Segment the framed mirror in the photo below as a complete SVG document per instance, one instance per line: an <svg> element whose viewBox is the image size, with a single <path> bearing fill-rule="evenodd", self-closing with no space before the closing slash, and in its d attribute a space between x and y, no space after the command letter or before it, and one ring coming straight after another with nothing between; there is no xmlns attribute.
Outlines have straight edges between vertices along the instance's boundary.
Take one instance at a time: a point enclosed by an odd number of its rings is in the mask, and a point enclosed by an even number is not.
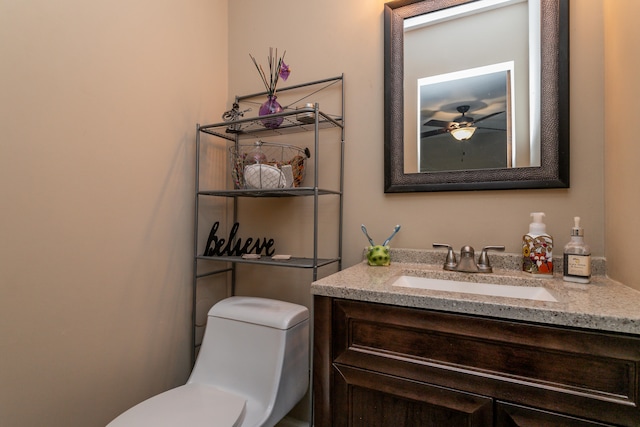
<svg viewBox="0 0 640 427"><path fill-rule="evenodd" d="M569 0L397 0L385 4L384 14L385 120L384 148L385 192L446 191L569 187Z"/></svg>

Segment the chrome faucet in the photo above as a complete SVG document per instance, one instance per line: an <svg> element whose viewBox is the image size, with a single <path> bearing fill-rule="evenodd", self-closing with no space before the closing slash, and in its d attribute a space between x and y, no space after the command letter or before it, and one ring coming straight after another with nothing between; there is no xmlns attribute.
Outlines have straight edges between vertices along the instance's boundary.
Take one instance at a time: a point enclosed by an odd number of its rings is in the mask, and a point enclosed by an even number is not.
<svg viewBox="0 0 640 427"><path fill-rule="evenodd" d="M477 263L475 260L475 253L473 247L466 245L461 248L460 253L460 260L458 261L455 253L452 247L447 244L433 243L433 247L436 248L443 247L448 249L447 255L443 267L444 270L461 272L476 273L491 273L492 269L487 252L490 250L504 251L505 247L503 246L485 246L482 250Z"/></svg>

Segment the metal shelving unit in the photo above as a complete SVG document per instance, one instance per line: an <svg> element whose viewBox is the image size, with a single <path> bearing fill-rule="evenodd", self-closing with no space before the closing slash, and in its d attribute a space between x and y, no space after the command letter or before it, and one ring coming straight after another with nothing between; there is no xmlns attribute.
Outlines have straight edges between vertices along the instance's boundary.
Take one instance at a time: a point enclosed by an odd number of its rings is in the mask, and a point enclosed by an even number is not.
<svg viewBox="0 0 640 427"><path fill-rule="evenodd" d="M197 125L196 140L195 214L194 225L193 306L192 362L194 362L199 344L197 340L197 327L204 327L196 324L196 310L198 283L201 278L231 272L231 294L235 294L236 269L239 264L263 265L267 267L298 268L312 270L310 283L318 279L318 269L325 266L336 264L339 271L342 267L342 227L344 167L344 94L343 75L339 76L278 89L278 97L292 96L294 101L280 113L258 117L251 117L205 125ZM233 221L237 222L238 212L238 198L249 198L309 197L313 199L313 255L309 257L293 257L288 260L272 260L270 256L259 259L245 259L239 256L205 256L199 245L200 227L212 225L200 223L200 206L202 198L217 197L232 199ZM313 164L313 176L307 176L305 180L308 186L283 189L221 189L201 188L201 175L200 166L203 141L202 136L208 135L225 140L228 147L238 146L241 140L254 139L266 139L296 133L306 133L313 136L312 160ZM339 217L337 223L337 245L335 256L320 258L318 254L318 245L320 237L318 233L320 204L321 197L337 197L339 205ZM339 182L336 188L319 188L319 174L321 159L321 135L325 129L339 129L340 138L339 145ZM340 99L334 99L339 106L337 114L329 114L320 109L319 103L301 108L292 105L302 102L308 103L319 93L339 94ZM267 92L263 92L235 97L235 102L239 105L258 105L266 99ZM261 123L264 119L282 117L282 124L274 129L268 129ZM295 117L301 113L314 119L302 123ZM211 268L204 272L202 267L210 264Z"/></svg>

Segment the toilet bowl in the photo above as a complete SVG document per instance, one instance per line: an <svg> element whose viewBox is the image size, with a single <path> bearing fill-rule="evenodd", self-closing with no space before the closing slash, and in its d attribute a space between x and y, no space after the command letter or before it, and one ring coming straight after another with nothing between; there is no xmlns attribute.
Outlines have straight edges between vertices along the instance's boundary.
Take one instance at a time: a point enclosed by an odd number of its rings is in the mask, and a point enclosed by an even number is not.
<svg viewBox="0 0 640 427"><path fill-rule="evenodd" d="M272 427L285 416L306 393L309 379L309 313L305 306L270 299L251 297L230 297L214 305L209 312L205 333L194 368L186 384L155 396L131 408L109 423L107 427L198 427L202 426L231 427Z"/></svg>

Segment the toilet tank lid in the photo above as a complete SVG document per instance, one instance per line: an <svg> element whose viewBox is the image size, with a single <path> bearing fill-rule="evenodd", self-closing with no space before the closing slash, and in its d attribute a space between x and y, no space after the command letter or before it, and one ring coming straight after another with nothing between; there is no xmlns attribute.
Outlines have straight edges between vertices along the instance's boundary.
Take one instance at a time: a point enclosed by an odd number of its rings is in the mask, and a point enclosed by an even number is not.
<svg viewBox="0 0 640 427"><path fill-rule="evenodd" d="M234 296L220 301L211 308L208 314L211 317L223 318L233 320L285 330L309 319L309 310L304 306L287 302L265 298Z"/></svg>

